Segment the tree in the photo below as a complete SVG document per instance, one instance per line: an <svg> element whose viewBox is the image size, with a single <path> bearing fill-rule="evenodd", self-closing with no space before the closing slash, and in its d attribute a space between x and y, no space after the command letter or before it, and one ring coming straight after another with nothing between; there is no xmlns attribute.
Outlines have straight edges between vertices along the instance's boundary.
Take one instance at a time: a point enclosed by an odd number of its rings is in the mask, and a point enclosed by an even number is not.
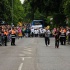
<svg viewBox="0 0 70 70"><path fill-rule="evenodd" d="M0 0L0 18L5 21L8 21L10 18L11 8L9 3L8 0Z"/></svg>
<svg viewBox="0 0 70 70"><path fill-rule="evenodd" d="M64 14L67 16L65 17L69 19L68 24L70 27L70 0L63 0L63 2Z"/></svg>
<svg viewBox="0 0 70 70"><path fill-rule="evenodd" d="M12 0L0 0L0 19L1 19L5 21L10 24L12 23ZM13 21L15 25L16 25L18 21L22 21L23 19L23 7L20 1L21 0L13 0L13 19L14 17Z"/></svg>

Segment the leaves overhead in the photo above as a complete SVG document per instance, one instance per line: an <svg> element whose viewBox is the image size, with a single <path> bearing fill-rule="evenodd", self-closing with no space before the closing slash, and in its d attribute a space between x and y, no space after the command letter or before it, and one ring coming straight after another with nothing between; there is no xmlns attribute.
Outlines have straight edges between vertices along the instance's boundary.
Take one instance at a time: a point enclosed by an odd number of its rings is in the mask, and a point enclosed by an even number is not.
<svg viewBox="0 0 70 70"><path fill-rule="evenodd" d="M30 22L34 19L42 19L46 21L47 23L46 19L47 20L48 15L49 16L53 16L55 13L60 14L64 14L68 16L70 19L70 8L69 10L70 6L70 0L25 0L23 4L21 4L20 0L5 0L0 0L0 19L7 21L9 23L11 23L12 21L12 1L13 1L13 23L15 24L20 21L29 22Z"/></svg>
<svg viewBox="0 0 70 70"><path fill-rule="evenodd" d="M4 0L0 0L0 19L4 20L5 21L10 24L12 23L12 18L13 16L13 23L16 24L18 24L16 23L20 20L22 20L23 16L22 17L23 11L23 7L20 1L21 0ZM12 10L12 1L13 1L13 11ZM12 11L13 13L13 15L12 15Z"/></svg>

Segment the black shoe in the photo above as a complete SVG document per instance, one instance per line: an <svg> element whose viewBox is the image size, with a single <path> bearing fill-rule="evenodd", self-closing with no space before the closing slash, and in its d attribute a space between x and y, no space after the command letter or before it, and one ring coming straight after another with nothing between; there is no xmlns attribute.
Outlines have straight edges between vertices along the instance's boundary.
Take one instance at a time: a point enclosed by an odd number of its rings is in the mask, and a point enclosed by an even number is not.
<svg viewBox="0 0 70 70"><path fill-rule="evenodd" d="M15 43L14 46L16 46Z"/></svg>
<svg viewBox="0 0 70 70"><path fill-rule="evenodd" d="M13 45L12 43L11 46Z"/></svg>
<svg viewBox="0 0 70 70"><path fill-rule="evenodd" d="M47 44L46 46L48 46Z"/></svg>
<svg viewBox="0 0 70 70"><path fill-rule="evenodd" d="M1 43L0 46L2 46Z"/></svg>
<svg viewBox="0 0 70 70"><path fill-rule="evenodd" d="M59 46L56 47L59 48Z"/></svg>
<svg viewBox="0 0 70 70"><path fill-rule="evenodd" d="M12 46L16 46L14 43Z"/></svg>
<svg viewBox="0 0 70 70"><path fill-rule="evenodd" d="M6 44L5 46L7 46Z"/></svg>

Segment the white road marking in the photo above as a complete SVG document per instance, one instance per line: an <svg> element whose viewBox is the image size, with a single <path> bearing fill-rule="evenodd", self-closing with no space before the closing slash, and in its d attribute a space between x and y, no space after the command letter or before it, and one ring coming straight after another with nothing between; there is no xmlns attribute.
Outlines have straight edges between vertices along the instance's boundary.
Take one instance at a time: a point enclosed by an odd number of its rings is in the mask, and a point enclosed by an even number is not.
<svg viewBox="0 0 70 70"><path fill-rule="evenodd" d="M24 48L24 50L32 50L32 48Z"/></svg>
<svg viewBox="0 0 70 70"><path fill-rule="evenodd" d="M29 50L27 51L31 51L33 50Z"/></svg>
<svg viewBox="0 0 70 70"><path fill-rule="evenodd" d="M25 54L19 54L20 57L25 56Z"/></svg>
<svg viewBox="0 0 70 70"><path fill-rule="evenodd" d="M21 63L18 69L18 70L22 70L23 63Z"/></svg>
<svg viewBox="0 0 70 70"><path fill-rule="evenodd" d="M24 58L28 58L28 59L33 57L26 57Z"/></svg>
<svg viewBox="0 0 70 70"><path fill-rule="evenodd" d="M27 51L23 51L24 54L32 54L32 53Z"/></svg>
<svg viewBox="0 0 70 70"><path fill-rule="evenodd" d="M24 51L33 51L30 49L24 49Z"/></svg>
<svg viewBox="0 0 70 70"><path fill-rule="evenodd" d="M22 61L24 61L24 58L22 56Z"/></svg>

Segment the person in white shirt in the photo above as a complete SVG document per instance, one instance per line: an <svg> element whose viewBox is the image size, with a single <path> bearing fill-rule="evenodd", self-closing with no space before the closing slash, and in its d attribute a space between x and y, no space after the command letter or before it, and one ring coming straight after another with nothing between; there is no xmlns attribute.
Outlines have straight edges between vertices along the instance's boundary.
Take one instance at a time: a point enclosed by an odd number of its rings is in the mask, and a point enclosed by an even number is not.
<svg viewBox="0 0 70 70"><path fill-rule="evenodd" d="M31 36L34 37L34 28L31 28Z"/></svg>
<svg viewBox="0 0 70 70"><path fill-rule="evenodd" d="M36 28L34 31L35 37L38 37L38 30Z"/></svg>
<svg viewBox="0 0 70 70"><path fill-rule="evenodd" d="M70 44L70 29L68 29L66 33L67 39L68 44Z"/></svg>
<svg viewBox="0 0 70 70"><path fill-rule="evenodd" d="M40 37L44 36L43 35L43 28L40 28Z"/></svg>

